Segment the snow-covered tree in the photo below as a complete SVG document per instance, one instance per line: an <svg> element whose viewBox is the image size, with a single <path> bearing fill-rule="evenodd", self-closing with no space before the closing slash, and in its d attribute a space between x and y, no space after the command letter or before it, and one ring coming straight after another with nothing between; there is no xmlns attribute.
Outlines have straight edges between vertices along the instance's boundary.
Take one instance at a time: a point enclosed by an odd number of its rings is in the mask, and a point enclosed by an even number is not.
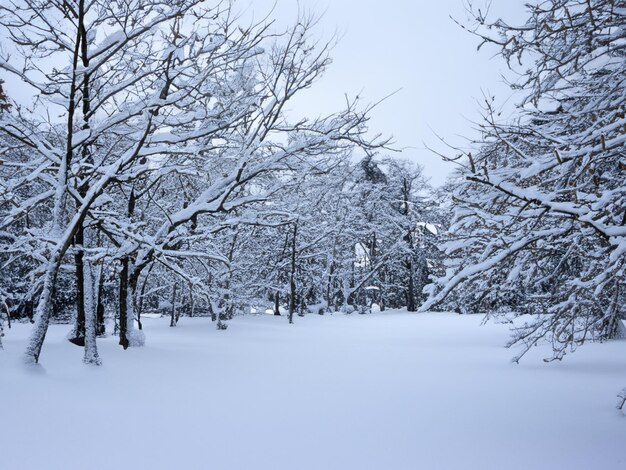
<svg viewBox="0 0 626 470"><path fill-rule="evenodd" d="M423 310L430 309L452 297L473 309L534 314L525 323L517 323L511 344L524 344L520 356L543 337L552 343L556 360L562 358L568 349L591 339L612 338L624 313L626 253L626 163L623 145L626 141L626 56L623 45L626 38L626 2L610 0L556 0L528 6L528 22L516 28L500 20L490 23L478 13L476 32L485 42L498 45L508 64L523 63L516 87L525 96L515 120L501 123L489 102L483 127L484 141L478 154L465 156L465 168L459 175L459 188L455 196L458 205L452 231L454 237L447 249L452 259L446 276L439 280Z"/></svg>
<svg viewBox="0 0 626 470"><path fill-rule="evenodd" d="M2 338L4 335L4 328L3 311L5 311L7 316L7 320L10 326L10 314L7 302L7 299L9 288L7 280L3 279L0 283L0 349L2 349ZM2 85L4 82L0 79L0 115L11 107L10 106ZM0 188L0 207L4 207L7 203L12 202L12 197L3 184ZM4 176L1 167L4 166L4 161L2 160L2 156L8 149L0 144L0 175ZM10 234L0 234L0 240L11 238ZM4 261L4 256L0 257L0 262ZM4 243L0 243L0 247L4 247Z"/></svg>
<svg viewBox="0 0 626 470"><path fill-rule="evenodd" d="M384 269L384 280L381 285L387 284L384 290L392 307L406 306L409 311L416 311L423 301L423 289L430 282L430 274L437 272L440 257L439 248L439 236L445 224L438 203L434 199L432 191L423 178L421 168L406 161L388 159L385 164L388 181L386 192L389 209L385 211L380 220L379 225L389 227L392 231L392 239L402 239L393 260Z"/></svg>
<svg viewBox="0 0 626 470"><path fill-rule="evenodd" d="M285 32L270 31L269 23L242 24L229 1L210 6L199 0L110 2L101 0L78 0L70 3L17 1L0 7L0 22L12 46L11 53L0 58L0 67L34 92L34 108L3 114L0 124L2 135L19 143L19 151L10 152L8 167L20 169L10 178L10 187L23 190L0 221L0 230L18 231L10 246L24 246L28 240L34 264L30 292L37 305L34 330L25 356L29 362L38 362L62 270L67 267L76 279L76 320L71 339L78 344L95 344L93 320L101 305L93 306L94 267L104 264L118 271L118 309L120 344L124 347L143 344L142 334L135 330L135 306L142 301L137 287L156 262L208 300L213 294L207 280L197 277L200 264L210 271L233 262L212 243L216 233L239 224L240 209L255 205L261 208L286 182L270 175L296 171L300 175L313 170L321 159L346 153L355 146L373 149L385 144L365 138L369 109L351 101L343 111L313 120L290 121L283 109L297 93L311 86L329 65L328 48L309 37L314 20L305 16ZM43 212L36 227L28 229L26 219L35 211ZM271 211L264 210L258 217L272 217ZM86 351L87 362L96 356Z"/></svg>

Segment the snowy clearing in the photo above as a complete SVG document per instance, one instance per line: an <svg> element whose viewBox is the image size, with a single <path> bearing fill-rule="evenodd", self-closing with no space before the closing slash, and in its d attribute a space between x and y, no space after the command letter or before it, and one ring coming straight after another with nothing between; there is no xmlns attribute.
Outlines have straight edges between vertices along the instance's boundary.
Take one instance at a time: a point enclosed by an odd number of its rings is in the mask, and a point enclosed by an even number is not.
<svg viewBox="0 0 626 470"><path fill-rule="evenodd" d="M235 318L227 331L217 331L208 319L182 319L177 328L168 328L169 319L145 319L146 347L123 351L113 336L99 342L104 365L99 369L82 365L82 350L64 340L70 325L52 325L42 355L42 366L23 366L20 362L30 325L19 324L7 332L0 358L0 395L3 409L0 421L1 467L10 470L132 469L516 469L626 469L626 417L614 407L616 396L626 383L626 341L588 345L559 363L541 363L541 351L534 351L519 365L510 364L514 351L503 349L508 333L506 325L480 325L481 317L397 312L361 316L308 316L289 326L285 317L253 316Z"/></svg>

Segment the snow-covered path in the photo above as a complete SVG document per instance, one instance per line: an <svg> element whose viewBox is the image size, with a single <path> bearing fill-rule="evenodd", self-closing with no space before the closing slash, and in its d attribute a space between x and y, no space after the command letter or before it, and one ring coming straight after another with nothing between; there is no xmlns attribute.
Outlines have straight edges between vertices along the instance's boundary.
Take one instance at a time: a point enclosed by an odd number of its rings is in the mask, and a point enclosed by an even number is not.
<svg viewBox="0 0 626 470"><path fill-rule="evenodd" d="M588 345L561 363L543 364L540 349L517 366L509 362L514 352L503 348L508 332L504 325L479 326L481 318L446 314L410 314L397 312L363 316L308 316L289 326L285 319L268 316L236 318L227 331L216 331L208 320L182 318L177 328L168 328L168 319L145 320L147 346L123 352L111 337L99 342L104 365L96 369L81 365L82 351L63 339L69 327L53 325L42 355L43 366L36 370L25 369L18 363L30 325L16 325L4 338L5 351L0 352L0 468L9 470L216 469L326 470L405 469L626 469L626 418L614 408L616 393L626 385L626 341Z"/></svg>

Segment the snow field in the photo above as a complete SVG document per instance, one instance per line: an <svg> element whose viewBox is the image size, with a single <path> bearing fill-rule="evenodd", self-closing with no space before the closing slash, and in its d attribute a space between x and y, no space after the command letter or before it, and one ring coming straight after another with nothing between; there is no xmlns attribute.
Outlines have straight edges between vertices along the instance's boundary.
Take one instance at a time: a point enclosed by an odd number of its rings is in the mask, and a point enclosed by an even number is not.
<svg viewBox="0 0 626 470"><path fill-rule="evenodd" d="M9 470L210 469L343 469L415 469L626 469L626 417L613 406L618 392L626 385L626 341L588 345L559 363L544 364L540 359L550 351L538 349L516 366L509 361L515 352L502 347L508 336L506 325L480 325L482 317L447 314L410 314L403 312L384 312L379 314L296 318L296 325L288 325L285 317L253 316L235 318L227 331L217 331L208 319L182 318L177 328L169 328L169 318L145 319L146 347L123 351L112 336L99 341L102 368L82 365L82 350L65 341L68 325L52 325L42 355L42 366L25 366L20 363L30 325L19 324L7 332L0 358L0 468Z"/></svg>

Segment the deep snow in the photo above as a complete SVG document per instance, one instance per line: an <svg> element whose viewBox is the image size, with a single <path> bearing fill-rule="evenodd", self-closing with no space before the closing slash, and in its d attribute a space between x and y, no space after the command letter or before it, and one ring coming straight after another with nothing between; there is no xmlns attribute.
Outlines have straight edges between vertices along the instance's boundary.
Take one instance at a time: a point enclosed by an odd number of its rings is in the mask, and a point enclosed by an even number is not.
<svg viewBox="0 0 626 470"><path fill-rule="evenodd" d="M343 469L466 469L626 469L626 417L614 407L617 393L626 385L626 341L588 345L559 363L544 364L540 359L547 351L535 350L517 366L509 361L515 352L502 347L508 336L506 325L480 325L481 317L446 314L411 314L397 312L360 316L308 316L289 326L285 317L251 316L234 319L227 331L217 331L207 319L182 318L177 328L169 328L169 318L145 319L146 347L122 351L113 337L99 341L102 368L83 366L82 350L64 340L68 325L52 325L42 355L42 367L26 367L19 362L30 326L21 324L6 332L0 358L0 468L9 470L190 469Z"/></svg>

